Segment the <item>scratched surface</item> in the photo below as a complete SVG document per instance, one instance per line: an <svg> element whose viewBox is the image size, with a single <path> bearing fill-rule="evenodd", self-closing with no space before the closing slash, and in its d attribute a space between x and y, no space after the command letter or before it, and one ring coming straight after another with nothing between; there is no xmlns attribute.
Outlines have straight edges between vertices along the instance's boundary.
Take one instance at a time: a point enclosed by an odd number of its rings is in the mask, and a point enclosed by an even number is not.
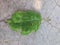
<svg viewBox="0 0 60 45"><path fill-rule="evenodd" d="M20 0L0 0L0 45L60 45L60 0L22 0L24 1ZM26 9L36 10L40 12L42 16L43 19L40 27L38 31L35 33L34 32L27 36L24 36L16 32L12 31L4 21L5 20L9 18L10 18L10 17L14 11L19 10L28 10Z"/></svg>

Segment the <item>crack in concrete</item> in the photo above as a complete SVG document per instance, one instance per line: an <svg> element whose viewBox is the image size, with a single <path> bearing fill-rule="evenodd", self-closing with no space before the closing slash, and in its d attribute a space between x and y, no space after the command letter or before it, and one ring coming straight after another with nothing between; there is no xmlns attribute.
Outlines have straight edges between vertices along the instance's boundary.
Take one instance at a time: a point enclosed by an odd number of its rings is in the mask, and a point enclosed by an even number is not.
<svg viewBox="0 0 60 45"><path fill-rule="evenodd" d="M56 6L59 6L60 8L60 6L56 0L55 0Z"/></svg>

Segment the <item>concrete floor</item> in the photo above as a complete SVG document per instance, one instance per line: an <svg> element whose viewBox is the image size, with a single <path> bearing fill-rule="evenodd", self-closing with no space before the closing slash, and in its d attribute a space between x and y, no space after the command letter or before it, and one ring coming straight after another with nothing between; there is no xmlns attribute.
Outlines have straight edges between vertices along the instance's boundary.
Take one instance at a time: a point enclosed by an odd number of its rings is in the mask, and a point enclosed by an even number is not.
<svg viewBox="0 0 60 45"><path fill-rule="evenodd" d="M60 45L60 0L22 0L24 1L20 0L0 0L0 41L0 45ZM35 33L34 32L27 36L24 36L16 32L12 31L4 21L1 21L2 20L10 18L11 14L15 11L19 9L20 10L27 10L25 9L29 10L27 9L35 10L39 11L41 14L43 19L40 27L38 31Z"/></svg>

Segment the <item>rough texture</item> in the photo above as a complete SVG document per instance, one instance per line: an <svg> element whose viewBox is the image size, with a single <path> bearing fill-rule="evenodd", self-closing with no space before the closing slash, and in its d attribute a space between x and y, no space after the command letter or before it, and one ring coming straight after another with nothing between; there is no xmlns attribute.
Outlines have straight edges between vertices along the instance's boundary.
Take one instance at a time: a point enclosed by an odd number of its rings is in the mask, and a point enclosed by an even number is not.
<svg viewBox="0 0 60 45"><path fill-rule="evenodd" d="M7 24L2 21L1 23L0 21L0 45L60 45L60 5L59 7L60 3L59 4L60 0L39 0L43 2L41 2L42 6L40 10L40 7L38 8L35 6L32 5L37 2L39 1L35 0L23 0L25 1L19 0L0 0L0 20L4 19L4 17L5 17L9 18L7 16L12 14L15 10L20 9L33 9L34 10L35 9L41 12L42 17L43 19L40 29L35 33L31 34L27 36L23 36L15 32L14 32L10 29L9 28ZM28 3L25 3L26 2Z"/></svg>

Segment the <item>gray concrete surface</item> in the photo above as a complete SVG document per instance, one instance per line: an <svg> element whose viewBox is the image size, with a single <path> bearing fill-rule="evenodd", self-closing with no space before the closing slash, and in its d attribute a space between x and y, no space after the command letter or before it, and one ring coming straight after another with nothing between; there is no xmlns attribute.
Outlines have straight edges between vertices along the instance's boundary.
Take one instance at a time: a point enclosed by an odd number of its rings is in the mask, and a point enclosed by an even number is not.
<svg viewBox="0 0 60 45"><path fill-rule="evenodd" d="M60 0L22 0L24 1L20 0L0 0L0 41L0 45L60 45ZM15 11L19 9L20 10L24 10L29 9L39 11L41 14L43 19L40 27L38 31L35 33L34 32L27 36L24 36L20 34L17 32L12 31L4 21L1 21L1 20L5 19L10 18L11 14Z"/></svg>

